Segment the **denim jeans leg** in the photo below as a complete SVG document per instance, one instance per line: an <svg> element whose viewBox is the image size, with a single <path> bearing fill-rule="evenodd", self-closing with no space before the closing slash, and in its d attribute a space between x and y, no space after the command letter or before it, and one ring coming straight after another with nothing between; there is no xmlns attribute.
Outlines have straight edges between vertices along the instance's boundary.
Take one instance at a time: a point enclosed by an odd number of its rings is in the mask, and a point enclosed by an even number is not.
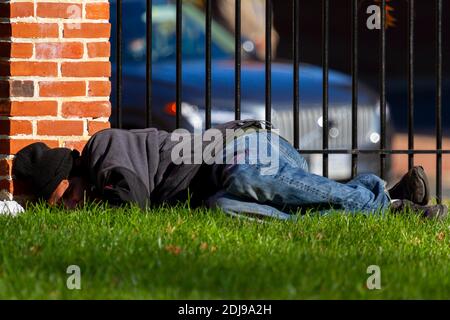
<svg viewBox="0 0 450 320"><path fill-rule="evenodd" d="M242 200L242 199L232 195L228 194L224 191L221 191L216 194L207 200L208 207L213 208L219 208L229 215L250 218L274 218L282 220L290 220L295 219L296 216L292 215L282 212L275 208L271 206Z"/></svg>
<svg viewBox="0 0 450 320"><path fill-rule="evenodd" d="M330 207L331 208L342 209L349 212L355 212L372 213L386 209L389 203L389 198L384 189L384 182L379 178L373 175L364 175L347 184L340 183L327 178L309 173L300 166L296 165L286 155L295 153L300 157L295 149L288 144L282 143L280 138L280 145L272 147L278 148L279 156L278 168L271 174L263 174L263 166L259 164L240 164L226 166L222 176L223 188L227 193L242 199L280 207L286 206L300 208L304 206ZM269 140L267 133L258 133L260 137Z"/></svg>
<svg viewBox="0 0 450 320"><path fill-rule="evenodd" d="M349 186L366 188L371 191L375 196L374 207L379 208L381 207L386 208L390 203L390 197L388 192L386 188L386 182L379 177L373 174L360 174L346 184Z"/></svg>

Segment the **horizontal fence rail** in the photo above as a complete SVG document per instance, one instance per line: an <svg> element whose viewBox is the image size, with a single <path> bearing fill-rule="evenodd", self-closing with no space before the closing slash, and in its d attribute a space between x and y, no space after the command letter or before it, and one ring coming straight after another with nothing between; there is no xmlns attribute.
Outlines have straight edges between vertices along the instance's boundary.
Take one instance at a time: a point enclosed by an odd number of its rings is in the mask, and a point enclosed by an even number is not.
<svg viewBox="0 0 450 320"><path fill-rule="evenodd" d="M301 84L300 77L301 68L300 61L300 24L301 0L292 0L292 45L293 95L292 108L293 146L302 154L322 154L323 175L328 177L329 155L336 154L351 154L351 177L357 176L359 156L365 154L379 155L380 165L379 176L386 178L387 157L391 155L408 155L408 169L414 166L416 154L436 155L436 197L438 202L442 202L443 175L442 156L450 154L450 150L443 150L442 103L443 70L442 37L442 15L443 11L442 0L434 0L436 4L435 15L435 37L436 55L435 59L436 95L435 99L436 127L436 149L419 150L415 148L414 133L415 97L414 93L415 41L415 0L407 0L406 24L407 28L406 47L407 115L408 149L402 150L388 149L387 140L386 62L386 0L377 1L380 8L381 27L379 31L379 73L378 77L379 89L380 140L378 149L365 150L358 147L358 113L359 109L358 84L359 71L358 66L359 53L358 28L360 20L358 14L362 0L351 0L351 11L349 25L351 33L351 49L349 57L351 61L351 149L329 149L329 60L330 50L329 46L330 30L330 0L322 0L322 40L321 53L322 63L322 150L313 150L301 149L300 125L301 103L300 88ZM212 29L213 17L212 10L213 0L205 0L205 100L204 128L210 128L212 124ZM173 0L176 8L176 105L175 128L182 127L183 75L183 0ZM242 13L241 0L235 0L235 22L234 39L235 43L234 66L234 111L236 120L241 120L242 86ZM123 81L122 76L123 39L122 30L123 21L122 0L116 0L116 37L117 41L115 51L116 74L115 127L122 128ZM265 118L269 123L272 119L272 32L273 19L272 0L265 0ZM146 16L146 43L146 124L149 128L153 123L152 60L152 26L153 0L145 0L147 9Z"/></svg>

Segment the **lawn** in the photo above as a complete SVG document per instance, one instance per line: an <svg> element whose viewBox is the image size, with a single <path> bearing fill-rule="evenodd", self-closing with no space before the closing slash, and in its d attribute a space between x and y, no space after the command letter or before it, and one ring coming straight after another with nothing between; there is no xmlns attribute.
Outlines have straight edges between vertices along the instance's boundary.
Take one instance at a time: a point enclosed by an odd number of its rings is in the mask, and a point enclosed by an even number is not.
<svg viewBox="0 0 450 320"><path fill-rule="evenodd" d="M411 214L376 217L336 214L324 217L309 214L295 222L268 221L264 223L228 217L219 211L190 210L188 206L175 208L163 208L143 214L136 208L111 209L103 206L95 206L72 212L40 205L17 217L0 217L0 299L111 299L175 299L219 298L230 299L382 299L427 298L450 299L450 222L425 221ZM69 290L66 286L67 275L66 270L69 265L79 265L81 272L81 290ZM366 286L369 265L379 265L381 272L381 290L369 290Z"/></svg>

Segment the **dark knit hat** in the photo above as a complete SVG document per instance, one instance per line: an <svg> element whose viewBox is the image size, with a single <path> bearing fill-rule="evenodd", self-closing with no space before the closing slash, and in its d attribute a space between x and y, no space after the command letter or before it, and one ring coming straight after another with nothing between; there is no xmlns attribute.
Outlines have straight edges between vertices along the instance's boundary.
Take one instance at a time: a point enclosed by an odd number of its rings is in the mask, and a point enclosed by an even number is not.
<svg viewBox="0 0 450 320"><path fill-rule="evenodd" d="M37 196L45 199L49 199L51 195L55 190L61 181L68 178L72 169L73 163L72 151L67 148L56 148L52 149L43 143L38 142L30 145L19 151L16 156L13 163L13 174L20 179L27 179L31 180Z"/></svg>

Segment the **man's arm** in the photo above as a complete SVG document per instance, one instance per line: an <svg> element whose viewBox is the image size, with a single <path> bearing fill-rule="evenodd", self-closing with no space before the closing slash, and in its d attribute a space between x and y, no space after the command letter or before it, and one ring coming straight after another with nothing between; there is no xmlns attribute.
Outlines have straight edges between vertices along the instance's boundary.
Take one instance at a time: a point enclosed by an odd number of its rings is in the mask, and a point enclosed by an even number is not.
<svg viewBox="0 0 450 320"><path fill-rule="evenodd" d="M100 191L102 195L102 199L113 205L117 205L118 206L127 203L136 203L140 208L145 209L150 206L150 200L145 186L141 180L136 175L136 174L125 168L121 167L117 167L107 172L104 181L103 187Z"/></svg>

